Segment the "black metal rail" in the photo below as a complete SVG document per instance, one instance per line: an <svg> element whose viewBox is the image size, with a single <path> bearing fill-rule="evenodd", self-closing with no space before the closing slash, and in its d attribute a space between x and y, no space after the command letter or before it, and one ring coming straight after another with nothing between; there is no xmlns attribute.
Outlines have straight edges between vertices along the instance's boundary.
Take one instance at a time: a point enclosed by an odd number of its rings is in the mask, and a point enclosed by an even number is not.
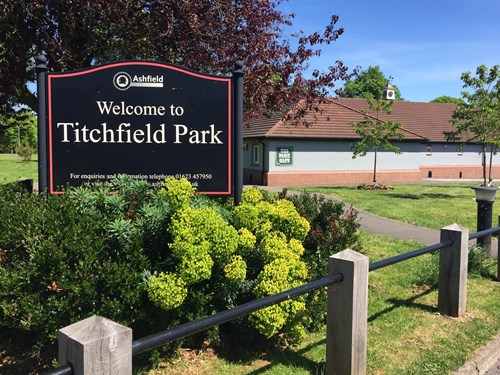
<svg viewBox="0 0 500 375"><path fill-rule="evenodd" d="M496 227L495 227L483 230L469 235L469 240L475 239L488 236L496 233L500 233L500 226Z"/></svg>
<svg viewBox="0 0 500 375"><path fill-rule="evenodd" d="M72 368L71 365L67 364L64 365L56 369L50 370L44 373L44 375L73 375L74 373Z"/></svg>
<svg viewBox="0 0 500 375"><path fill-rule="evenodd" d="M428 253L444 248L448 246L452 245L452 241L451 240L443 242L435 244L422 248L388 258L375 262L370 263L369 267L369 271L372 271L410 259Z"/></svg>
<svg viewBox="0 0 500 375"><path fill-rule="evenodd" d="M191 335L246 315L261 309L287 300L320 288L334 284L343 281L342 275L337 274L330 277L326 277L304 285L273 295L258 300L252 301L228 310L223 311L207 317L202 318L192 322L136 340L132 344L132 355L139 354L165 344Z"/></svg>

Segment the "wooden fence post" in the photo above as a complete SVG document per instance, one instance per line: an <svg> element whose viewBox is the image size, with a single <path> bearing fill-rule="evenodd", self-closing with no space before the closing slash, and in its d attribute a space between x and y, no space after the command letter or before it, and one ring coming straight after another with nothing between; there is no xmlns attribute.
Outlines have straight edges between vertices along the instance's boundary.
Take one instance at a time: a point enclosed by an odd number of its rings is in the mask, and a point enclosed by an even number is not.
<svg viewBox="0 0 500 375"><path fill-rule="evenodd" d="M331 375L362 375L366 373L367 337L368 276L369 268L368 257L349 249L348 249L329 257L329 277L341 273L344 280L328 287L327 325L326 352L326 374Z"/></svg>
<svg viewBox="0 0 500 375"><path fill-rule="evenodd" d="M466 311L467 289L468 246L468 239L469 233L468 229L457 224L453 224L441 229L440 238L441 242L451 240L454 244L440 250L440 263L439 274L438 297L438 308L439 312L450 316L457 317L464 315Z"/></svg>
<svg viewBox="0 0 500 375"><path fill-rule="evenodd" d="M74 375L95 375L99 374L120 375L132 375L132 330L108 319L98 316L93 316L61 329L59 332L59 365L71 364Z"/></svg>

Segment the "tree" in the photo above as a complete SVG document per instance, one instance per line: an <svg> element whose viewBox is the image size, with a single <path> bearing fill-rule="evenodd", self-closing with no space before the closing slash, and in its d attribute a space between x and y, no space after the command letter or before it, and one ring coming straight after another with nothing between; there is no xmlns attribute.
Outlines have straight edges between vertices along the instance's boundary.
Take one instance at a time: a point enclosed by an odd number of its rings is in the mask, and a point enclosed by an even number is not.
<svg viewBox="0 0 500 375"><path fill-rule="evenodd" d="M380 66L370 67L366 71L362 71L357 75L355 79L347 81L345 84L344 91L340 96L350 98L382 99L382 94L385 87L390 81L391 77L387 78L380 70ZM397 86L393 85L395 89L395 95L397 100L404 100Z"/></svg>
<svg viewBox="0 0 500 375"><path fill-rule="evenodd" d="M10 108L22 103L36 111L36 98L26 84L35 81L33 56L43 52L48 56L50 70L66 71L122 59L150 59L175 64L206 73L225 74L232 71L236 60L242 60L247 68L245 78L245 115L249 116L278 110L305 98L312 102L313 97L331 92L336 81L349 79L348 68L338 61L325 72L314 71L312 78L306 78L305 74L310 58L321 54L320 46L332 43L343 33L343 28L336 28L338 17L334 15L324 31L306 35L302 32L288 39L284 37L284 29L292 25L293 15L283 14L272 1L230 0L199 1L179 0L127 0L83 0L61 1L31 0L4 0L0 4L0 104L7 104Z"/></svg>
<svg viewBox="0 0 500 375"><path fill-rule="evenodd" d="M383 121L379 119L379 113L382 112L388 114L392 114L392 101L388 100L378 100L366 99L371 112L375 114L375 117L364 110L365 117L363 121L356 123L350 123L354 128L355 133L362 138L351 146L353 153L353 159L359 156L365 156L369 150L374 150L373 184L377 183L376 175L377 167L377 156L378 150L385 150L401 154L400 148L391 143L392 139L402 140L405 136L404 132L401 128L401 123L392 121Z"/></svg>
<svg viewBox="0 0 500 375"><path fill-rule="evenodd" d="M440 96L430 101L432 103L441 103L458 104L463 103L463 99L449 96Z"/></svg>
<svg viewBox="0 0 500 375"><path fill-rule="evenodd" d="M482 147L483 186L491 183L492 179L491 173L492 155L500 145L500 65L496 65L489 69L484 65L481 65L476 68L475 76L470 72L466 72L462 73L461 78L465 91L461 92L463 102L458 104L452 115L452 120L449 122L454 126L456 130L445 133L446 139L450 141L461 141L479 143ZM487 177L487 148L490 147L489 173Z"/></svg>
<svg viewBox="0 0 500 375"><path fill-rule="evenodd" d="M0 114L0 152L3 152L15 150L19 151L19 148L22 147L33 150L36 150L37 146L37 120L35 115L29 109L21 109L13 114L5 115Z"/></svg>

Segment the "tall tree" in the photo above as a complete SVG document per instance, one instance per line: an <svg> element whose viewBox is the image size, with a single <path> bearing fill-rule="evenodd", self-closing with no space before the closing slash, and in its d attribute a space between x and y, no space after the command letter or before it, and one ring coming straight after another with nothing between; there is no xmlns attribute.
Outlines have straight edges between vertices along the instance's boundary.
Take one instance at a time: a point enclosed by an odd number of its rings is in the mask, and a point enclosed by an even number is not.
<svg viewBox="0 0 500 375"><path fill-rule="evenodd" d="M363 121L356 123L350 123L354 128L355 133L362 138L350 146L353 152L353 159L359 156L366 156L368 151L374 151L373 184L377 184L377 158L379 150L386 150L400 154L401 152L399 147L393 144L393 140L402 140L405 134L401 127L401 123L389 120L383 122L379 117L380 113L392 114L392 101L382 99L380 100L366 99L370 109L370 112L365 111L365 116Z"/></svg>
<svg viewBox="0 0 500 375"><path fill-rule="evenodd" d="M381 71L379 66L374 67L370 66L367 70L362 71L352 80L347 81L345 84L344 90L341 94L342 97L353 98L375 99L377 100L382 99L382 94L384 89L391 79L385 76ZM395 98L398 100L404 100L401 95L399 88L395 85L391 85L395 88Z"/></svg>
<svg viewBox="0 0 500 375"><path fill-rule="evenodd" d="M492 180L491 171L492 155L500 145L500 65L496 65L489 69L486 65L481 65L476 68L475 76L470 72L466 72L462 73L461 78L465 91L461 92L463 101L464 102L458 103L457 107L452 116L451 124L455 127L455 131L445 133L446 140L455 141L475 142L482 146L483 185L488 185ZM490 160L488 169L487 156L487 150L490 146Z"/></svg>
<svg viewBox="0 0 500 375"><path fill-rule="evenodd" d="M245 79L245 107L247 116L274 111L303 99L311 99L318 95L325 95L333 89L335 81L349 79L348 68L338 61L325 72L314 71L312 78L306 78L305 74L310 58L321 54L320 46L332 43L343 33L343 29L335 27L339 17L334 15L323 31L307 35L301 32L291 40L284 37L284 30L292 24L293 15L284 14L277 7L277 2L264 0L129 0L125 1L117 0L3 0L0 4L0 104L7 104L10 108L22 103L36 111L36 98L27 85L35 80L33 69L33 57L42 52L47 55L52 71L66 71L122 59L151 59L180 65L202 72L214 74L226 74L233 69L235 60L242 60L247 68Z"/></svg>

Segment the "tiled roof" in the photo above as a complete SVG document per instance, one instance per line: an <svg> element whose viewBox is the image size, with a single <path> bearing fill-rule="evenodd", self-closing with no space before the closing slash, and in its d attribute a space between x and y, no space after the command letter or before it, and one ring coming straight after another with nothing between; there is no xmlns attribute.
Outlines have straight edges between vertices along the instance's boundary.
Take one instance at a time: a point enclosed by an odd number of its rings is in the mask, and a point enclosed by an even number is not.
<svg viewBox="0 0 500 375"><path fill-rule="evenodd" d="M370 113L368 103L363 99L339 98L326 100L318 106L319 111L310 111L299 120L288 119L293 111L277 113L270 117L263 117L251 121L244 131L244 137L261 137L265 138L278 137L334 139L351 139L360 138L354 132L351 123L363 121L365 116L364 111L370 114L374 119L377 113ZM392 106L392 114L379 113L379 119L384 120L389 120L401 122L402 127L406 134L405 139L431 141L444 141L443 132L454 129L449 123L451 115L455 108L454 104L395 101Z"/></svg>

